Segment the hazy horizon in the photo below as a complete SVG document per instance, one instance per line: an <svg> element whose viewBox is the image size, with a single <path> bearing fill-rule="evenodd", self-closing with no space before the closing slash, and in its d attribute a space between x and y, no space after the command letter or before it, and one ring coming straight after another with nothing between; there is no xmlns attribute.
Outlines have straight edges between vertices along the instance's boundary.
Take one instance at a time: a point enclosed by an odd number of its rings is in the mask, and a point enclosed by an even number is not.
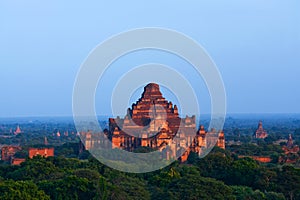
<svg viewBox="0 0 300 200"><path fill-rule="evenodd" d="M254 117L254 116L259 118L260 117L264 118L267 117L293 117L300 118L300 113L227 113L226 116L226 118L238 117L243 117L241 118L248 117ZM6 117L0 116L0 119L14 119L14 118L18 119L23 118L23 119L30 118L36 119L41 118L48 118L52 119L61 118L73 118L73 115L35 115L29 116L25 115L23 116L19 115L19 116ZM98 118L117 117L116 116L110 115L97 115ZM202 113L201 116L206 117L210 117L211 114L207 113ZM125 115L127 113L124 113L124 115L120 115L119 117L124 117Z"/></svg>

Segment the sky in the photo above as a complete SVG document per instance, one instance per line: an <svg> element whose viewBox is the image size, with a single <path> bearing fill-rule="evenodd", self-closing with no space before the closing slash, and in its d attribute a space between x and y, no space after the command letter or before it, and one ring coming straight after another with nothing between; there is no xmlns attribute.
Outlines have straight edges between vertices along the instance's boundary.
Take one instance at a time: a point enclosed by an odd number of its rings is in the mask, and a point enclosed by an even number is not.
<svg viewBox="0 0 300 200"><path fill-rule="evenodd" d="M88 55L97 45L113 35L132 29L147 27L155 27L166 28L178 31L192 38L205 48L207 52L217 65L223 79L227 97L227 113L300 113L300 94L299 90L300 82L299 76L300 72L300 2L296 0L268 0L264 1L258 0L222 0L202 1L196 0L186 1L168 0L160 1L156 0L148 1L133 0L127 1L57 1L17 0L13 1L3 0L0 4L0 117L33 116L72 116L72 96L74 83L81 65ZM180 66L181 62L169 55L145 52L141 55L125 58L118 65L132 65L155 61ZM203 100L201 109L205 114L210 112L209 100ZM100 94L96 96L98 104L104 99ZM107 85L114 85L113 80L105 79ZM207 91L198 91L199 95L203 94L208 97ZM104 108L103 113L109 112L108 108ZM117 73L116 66L111 74ZM140 92L134 92L137 97ZM101 110L97 114L103 114Z"/></svg>

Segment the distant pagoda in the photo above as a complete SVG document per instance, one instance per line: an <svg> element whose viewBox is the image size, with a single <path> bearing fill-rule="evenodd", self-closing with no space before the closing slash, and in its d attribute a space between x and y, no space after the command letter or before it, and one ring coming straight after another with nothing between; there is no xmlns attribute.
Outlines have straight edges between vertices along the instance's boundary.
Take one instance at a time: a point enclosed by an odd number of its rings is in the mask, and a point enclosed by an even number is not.
<svg viewBox="0 0 300 200"><path fill-rule="evenodd" d="M17 135L21 133L22 133L22 132L19 125L16 127L16 130L14 132L15 135Z"/></svg>
<svg viewBox="0 0 300 200"><path fill-rule="evenodd" d="M263 121L259 121L258 128L255 133L254 136L255 138L262 139L266 138L268 136L267 132L263 129L262 122Z"/></svg>
<svg viewBox="0 0 300 200"><path fill-rule="evenodd" d="M287 154L297 154L299 151L300 150L298 145L296 145L293 143L293 139L291 134L289 134L289 137L286 145L282 148L286 155Z"/></svg>
<svg viewBox="0 0 300 200"><path fill-rule="evenodd" d="M299 159L299 155L298 155L300 150L299 146L294 144L293 141L292 135L290 133L286 144L286 145L283 146L282 149L284 151L284 155L280 156L279 159L279 163L283 164L286 163L290 164L295 163L297 163Z"/></svg>
<svg viewBox="0 0 300 200"><path fill-rule="evenodd" d="M288 137L287 145L285 145L289 148L293 148L294 144L293 146L293 141L292 136L293 135L289 134L289 139Z"/></svg>

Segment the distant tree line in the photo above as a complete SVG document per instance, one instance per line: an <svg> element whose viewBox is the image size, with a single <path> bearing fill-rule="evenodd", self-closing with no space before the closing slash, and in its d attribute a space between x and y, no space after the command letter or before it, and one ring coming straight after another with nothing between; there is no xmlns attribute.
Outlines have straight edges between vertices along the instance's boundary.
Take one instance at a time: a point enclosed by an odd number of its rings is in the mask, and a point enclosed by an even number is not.
<svg viewBox="0 0 300 200"><path fill-rule="evenodd" d="M62 156L45 158L39 157L35 157L26 161L19 166L12 166L4 164L0 165L0 199L70 199L173 199L245 199L300 199L300 170L291 166L263 165L249 158L239 159L229 152L217 148L205 158L199 159L196 154L191 154L186 164L175 162L170 166L154 172L142 174L130 174L117 171L103 165L93 158L89 156L88 160L80 160L76 158L66 158Z"/></svg>

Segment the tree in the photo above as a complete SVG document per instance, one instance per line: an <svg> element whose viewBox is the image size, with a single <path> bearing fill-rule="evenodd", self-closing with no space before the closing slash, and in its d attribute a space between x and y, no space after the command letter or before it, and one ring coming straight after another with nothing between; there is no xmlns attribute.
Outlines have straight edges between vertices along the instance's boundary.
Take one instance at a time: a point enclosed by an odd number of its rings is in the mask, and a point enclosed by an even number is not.
<svg viewBox="0 0 300 200"><path fill-rule="evenodd" d="M232 189L224 184L225 183L209 178L207 178L201 177L199 173L198 175L187 175L183 177L178 180L173 180L168 186L165 191L169 191L170 193L169 199L221 199L235 199L233 195L232 194Z"/></svg>
<svg viewBox="0 0 300 200"><path fill-rule="evenodd" d="M281 171L278 171L277 180L277 191L282 193L289 199L300 199L300 169L295 169L294 167L288 166L284 166Z"/></svg>
<svg viewBox="0 0 300 200"><path fill-rule="evenodd" d="M231 157L227 156L224 153L218 152L214 153L212 153L205 157L206 158L201 159L197 162L197 166L201 172L202 175L206 177L210 177L215 178L219 180L225 181L227 178L229 174L228 174L232 166L233 160Z"/></svg>
<svg viewBox="0 0 300 200"><path fill-rule="evenodd" d="M35 200L50 200L50 196L46 195L44 191L38 189L38 188L33 182L29 181L14 181L10 180L8 181L0 182L0 199L3 200L10 200L15 199L26 200L30 199Z"/></svg>
<svg viewBox="0 0 300 200"><path fill-rule="evenodd" d="M28 159L26 162L22 163L21 167L19 167L15 170L7 174L7 177L14 180L32 180L35 182L39 180L50 179L52 174L61 171L60 169L55 166L52 162L44 158L39 156L35 156L33 159Z"/></svg>
<svg viewBox="0 0 300 200"><path fill-rule="evenodd" d="M143 200L150 199L150 193L147 189L147 186L145 180L144 180L130 176L124 173L114 170L108 169L108 167L103 175L103 176L107 178L111 184L110 188L110 192L109 196L114 198L112 199L117 199L117 196L119 196L119 194L123 194L123 199Z"/></svg>
<svg viewBox="0 0 300 200"><path fill-rule="evenodd" d="M258 190L253 191L253 189L249 187L241 186L231 186L232 190L233 188L233 193L236 197L236 199L241 200L279 200L285 200L285 198L283 194L281 194L273 192L266 192L264 193Z"/></svg>
<svg viewBox="0 0 300 200"><path fill-rule="evenodd" d="M82 199L91 199L95 198L97 194L96 191L94 184L85 178L82 178L71 175L71 176L66 177L63 179L53 181L49 181L45 180L38 183L39 187L40 188L53 199L75 200Z"/></svg>
<svg viewBox="0 0 300 200"><path fill-rule="evenodd" d="M88 179L91 183L92 181L96 190L96 195L97 199L107 199L108 197L107 183L106 181L97 171L89 169L77 169L79 170L75 170L74 173L77 177L84 178Z"/></svg>

